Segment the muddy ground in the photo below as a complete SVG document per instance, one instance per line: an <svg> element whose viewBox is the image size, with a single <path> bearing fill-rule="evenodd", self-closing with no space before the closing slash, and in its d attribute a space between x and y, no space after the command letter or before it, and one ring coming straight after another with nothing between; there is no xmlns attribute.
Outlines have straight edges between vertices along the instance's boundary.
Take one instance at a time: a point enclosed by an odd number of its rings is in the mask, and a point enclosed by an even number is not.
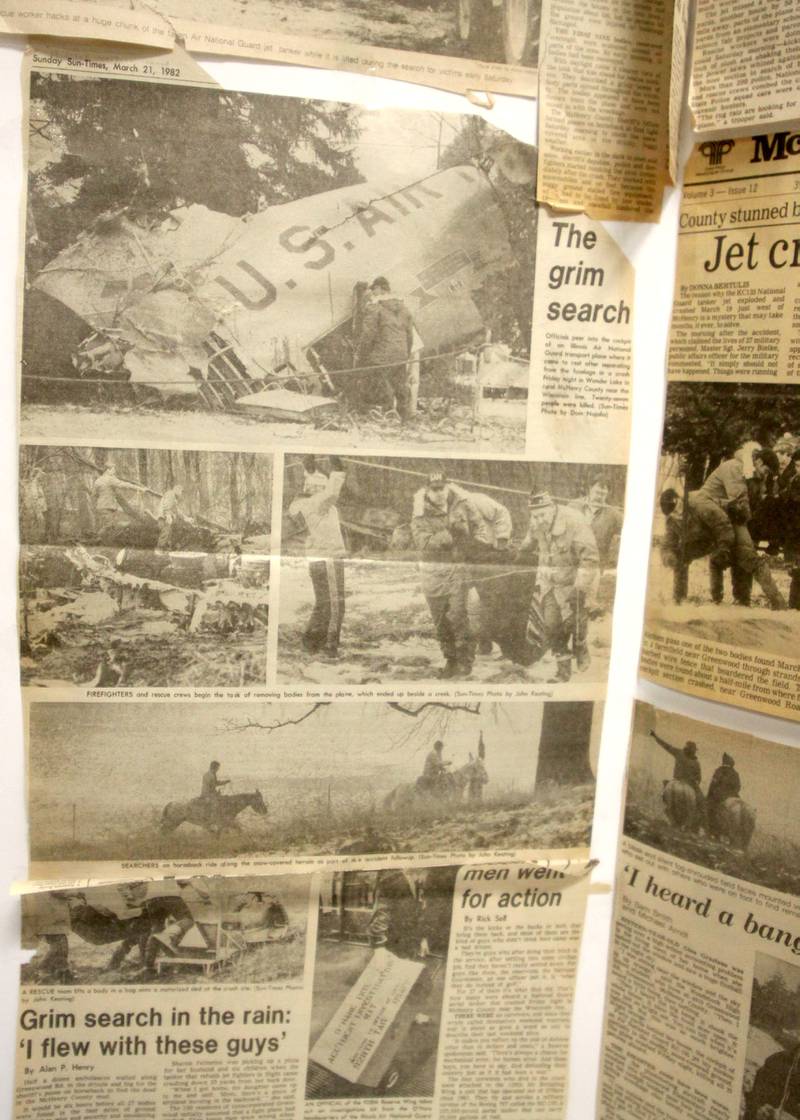
<svg viewBox="0 0 800 1120"><path fill-rule="evenodd" d="M471 410L456 405L450 414L436 418L420 417L411 424L389 419L381 421L365 419L346 425L316 429L312 424L270 421L246 414L145 407L114 408L64 404L48 405L23 403L21 407L21 433L26 440L70 443L78 429L87 443L112 443L121 441L135 446L183 444L190 438L193 445L231 445L242 451L263 451L274 444L323 445L328 449L343 447L424 447L426 451L467 451L472 453L525 452L525 423L511 418L486 418L473 428Z"/></svg>
<svg viewBox="0 0 800 1120"><path fill-rule="evenodd" d="M278 665L279 682L337 685L408 681L435 681L444 660L434 633L431 616L420 588L416 563L387 561L346 562L346 605L339 660L331 661L303 651L302 634L313 607L313 594L305 560L284 559L281 566ZM521 667L504 658L496 646L490 654L477 654L471 679L488 684L507 682L549 682L555 673L555 662L550 653L532 667ZM611 617L607 615L590 624L589 637L592 663L586 672L572 676L576 682L599 682L607 678L611 637ZM470 594L473 629L478 630L478 597L473 590Z"/></svg>
<svg viewBox="0 0 800 1120"><path fill-rule="evenodd" d="M166 16L244 29L250 28L312 39L319 38L455 57L468 57L491 62L504 62L499 30L499 15L477 54L459 40L456 28L456 0L437 0L428 4L423 0L318 0L312 5L281 0L151 0L148 5Z"/></svg>
<svg viewBox="0 0 800 1120"><path fill-rule="evenodd" d="M654 550L651 559L648 590L647 619L649 627L687 637L720 643L796 660L800 659L800 611L774 611L770 609L760 588L754 582L751 607L744 607L733 604L730 585L730 572L725 572L725 596L722 604L711 603L709 589L709 570L707 560L696 561L690 565L688 598L678 606L672 601L672 571L663 566L658 550ZM788 597L790 577L785 565L773 557L770 562L774 580L784 596Z"/></svg>

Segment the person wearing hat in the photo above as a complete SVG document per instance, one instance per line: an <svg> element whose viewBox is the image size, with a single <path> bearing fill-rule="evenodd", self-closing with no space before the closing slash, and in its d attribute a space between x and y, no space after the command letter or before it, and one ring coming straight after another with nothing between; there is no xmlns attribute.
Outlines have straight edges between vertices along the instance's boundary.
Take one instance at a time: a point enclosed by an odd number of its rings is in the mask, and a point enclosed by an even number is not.
<svg viewBox="0 0 800 1120"><path fill-rule="evenodd" d="M710 781L706 798L709 834L717 839L722 831L721 827L722 807L728 798L740 796L741 787L741 779L735 768L735 760L725 751L722 756L722 763L715 771Z"/></svg>
<svg viewBox="0 0 800 1120"><path fill-rule="evenodd" d="M443 751L444 745L442 740L437 740L426 757L422 773L417 783L418 788L427 793L436 794L443 791L446 784L450 762L443 759Z"/></svg>
<svg viewBox="0 0 800 1120"><path fill-rule="evenodd" d="M395 408L403 421L411 416L411 394L409 362L414 346L414 326L412 316L402 300L392 295L389 281L380 275L370 284L369 299L364 301L361 311L356 353L356 367L376 367L365 369L360 381L367 401L388 411Z"/></svg>
<svg viewBox="0 0 800 1120"><path fill-rule="evenodd" d="M330 472L321 471L315 456L305 456L302 465L303 474L300 494L289 506L289 515L305 534L305 548L315 602L302 638L304 650L312 654L322 653L329 658L338 658L341 633L344 618L346 594L344 560L346 549L337 504L346 479L344 467L338 457L330 456Z"/></svg>
<svg viewBox="0 0 800 1120"><path fill-rule="evenodd" d="M719 465L706 479L702 487L691 495L692 508L715 542L712 557L712 601L721 603L723 594L722 571L732 564L734 601L749 607L752 582L754 578L764 592L770 607L776 610L786 609L786 603L772 576L768 560L757 551L748 527L753 515L751 504L751 489L754 495L772 484L779 471L778 457L769 449L757 448L752 452L753 476L750 487L744 471L743 454L739 452Z"/></svg>
<svg viewBox="0 0 800 1120"><path fill-rule="evenodd" d="M541 626L541 645L552 652L556 659L556 673L553 683L565 683L571 679L573 656L579 673L585 671L591 662L588 644L588 611L594 602L599 576L599 553L592 529L579 511L566 505L558 505L547 491L532 492L529 501L530 527L522 547L523 551L531 540L535 543L538 559L535 604L538 608L537 626Z"/></svg>
<svg viewBox="0 0 800 1120"><path fill-rule="evenodd" d="M445 662L438 674L442 678L468 677L472 673L477 643L470 629L467 610L468 576L467 565L461 561L450 523L450 486L443 471L432 471L428 477L427 484L414 494L411 525L412 540L419 555L418 568L421 586L434 624L435 631Z"/></svg>
<svg viewBox="0 0 800 1120"><path fill-rule="evenodd" d="M702 804L703 797L700 785L702 777L701 765L697 757L697 744L692 740L687 740L683 748L676 748L660 737L652 728L648 734L674 759L673 780L685 782L694 788L700 799L699 803Z"/></svg>

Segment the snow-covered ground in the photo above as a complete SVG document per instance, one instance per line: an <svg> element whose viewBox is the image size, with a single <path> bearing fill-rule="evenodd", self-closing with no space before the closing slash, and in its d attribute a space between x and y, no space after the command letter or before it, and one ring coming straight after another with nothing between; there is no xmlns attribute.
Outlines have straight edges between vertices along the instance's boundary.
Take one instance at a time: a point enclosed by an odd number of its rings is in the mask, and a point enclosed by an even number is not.
<svg viewBox="0 0 800 1120"><path fill-rule="evenodd" d="M304 652L301 637L313 606L313 593L305 560L284 558L281 566L278 665L278 679L285 683L363 684L371 682L435 681L444 660L434 633L433 623L420 586L416 563L394 561L346 561L346 605L339 660L331 661ZM495 648L491 654L477 655L470 680L488 683L550 681L555 673L555 660L549 655L528 668L515 665ZM609 615L590 624L589 638L592 662L587 671L573 678L582 682L604 681L608 671L611 630ZM471 621L476 632L478 627L478 594L470 592ZM520 610L527 610L527 604L520 604Z"/></svg>

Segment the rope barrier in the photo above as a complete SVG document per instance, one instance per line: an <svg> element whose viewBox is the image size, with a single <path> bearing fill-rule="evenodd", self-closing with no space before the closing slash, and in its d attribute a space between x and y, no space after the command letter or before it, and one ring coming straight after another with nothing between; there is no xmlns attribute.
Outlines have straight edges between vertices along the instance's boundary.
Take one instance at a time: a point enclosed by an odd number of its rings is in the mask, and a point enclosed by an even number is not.
<svg viewBox="0 0 800 1120"><path fill-rule="evenodd" d="M190 385L200 387L207 384L213 386L222 384L230 387L230 383L222 379L218 381L207 378L188 382L181 382L175 379L151 380L139 380L135 381L112 378L65 377L49 375L30 374L23 372L20 377L27 381L37 381L87 384L118 385L122 387L128 387L133 384L157 386L166 385ZM418 359L410 359L405 363L396 361L337 370L331 369L309 374L301 373L294 374L288 373L285 379L313 376L337 376L372 372L395 368L410 361L431 362L441 359L462 355L470 351L463 348ZM531 360L508 355L503 359L522 365L529 366ZM495 344L483 343L471 349L481 352Z"/></svg>

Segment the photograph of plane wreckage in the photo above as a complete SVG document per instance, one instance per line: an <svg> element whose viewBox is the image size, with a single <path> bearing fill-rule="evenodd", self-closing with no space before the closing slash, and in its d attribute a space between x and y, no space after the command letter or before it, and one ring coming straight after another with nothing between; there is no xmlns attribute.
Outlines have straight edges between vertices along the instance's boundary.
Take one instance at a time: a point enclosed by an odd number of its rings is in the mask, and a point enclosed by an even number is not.
<svg viewBox="0 0 800 1120"><path fill-rule="evenodd" d="M241 447L262 447L265 438L308 440L310 430L324 430L326 445L363 441L523 449L528 389L536 226L535 151L475 117L398 110L367 112L353 105L104 79L34 73L22 365L22 429L27 439L66 439L77 410L91 439L164 442L191 436L196 443L234 442ZM365 327L377 308L389 306L396 320L389 345Z"/></svg>
<svg viewBox="0 0 800 1120"><path fill-rule="evenodd" d="M93 688L207 686L235 687L265 681L269 587L272 457L254 453L26 446L21 447L20 482L21 546L20 558L21 670L24 685Z"/></svg>

